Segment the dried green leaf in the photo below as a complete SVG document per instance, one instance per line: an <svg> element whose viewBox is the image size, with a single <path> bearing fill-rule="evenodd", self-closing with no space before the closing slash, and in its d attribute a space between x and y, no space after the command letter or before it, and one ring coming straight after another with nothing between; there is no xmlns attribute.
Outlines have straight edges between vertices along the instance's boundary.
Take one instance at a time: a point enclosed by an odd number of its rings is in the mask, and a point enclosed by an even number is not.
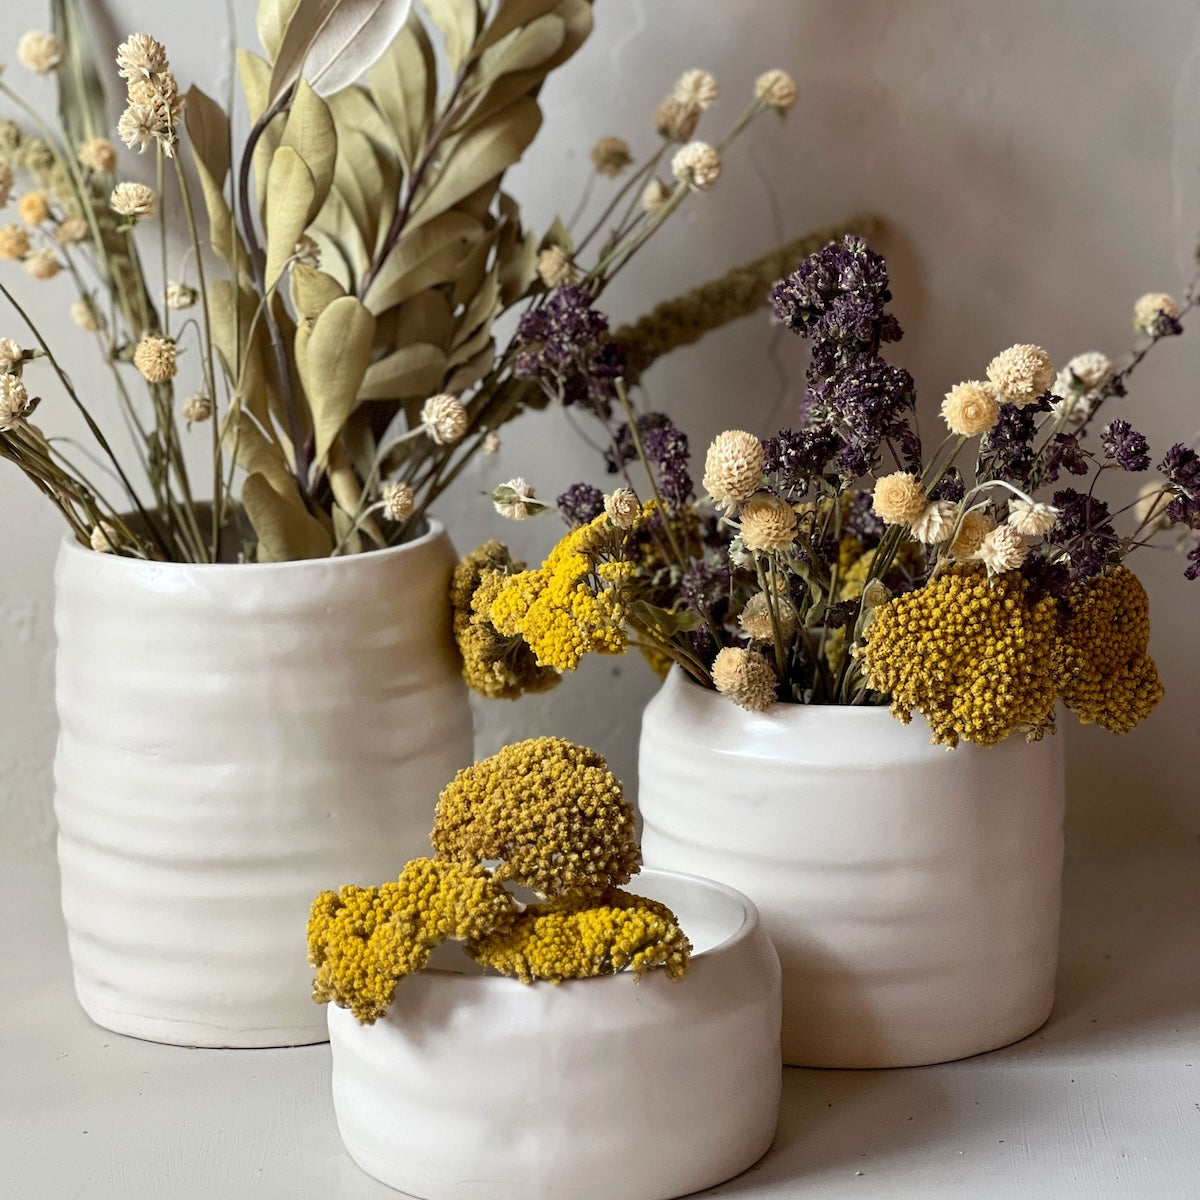
<svg viewBox="0 0 1200 1200"><path fill-rule="evenodd" d="M256 55L240 49L236 52L239 72L248 113L252 121L256 121L265 111L270 72L270 65ZM267 178L273 155L279 145L285 118L281 116L274 119L263 132L253 154L253 167L258 211L261 219L265 215Z"/></svg>
<svg viewBox="0 0 1200 1200"><path fill-rule="evenodd" d="M380 313L424 290L455 279L458 266L483 235L483 228L478 220L452 210L413 229L401 239L386 258L364 299L373 312Z"/></svg>
<svg viewBox="0 0 1200 1200"><path fill-rule="evenodd" d="M690 632L700 627L703 619L694 611L672 612L652 604L644 600L634 600L629 607L630 614L639 623L653 630L666 640L681 632Z"/></svg>
<svg viewBox="0 0 1200 1200"><path fill-rule="evenodd" d="M59 115L69 146L77 147L88 138L107 135L109 120L106 101L93 50L94 42L88 35L76 0L52 0L52 30L65 47L64 58L55 72Z"/></svg>
<svg viewBox="0 0 1200 1200"><path fill-rule="evenodd" d="M343 0L315 40L304 64L303 73L320 96L329 96L353 84L374 64L403 28L411 10L411 0Z"/></svg>
<svg viewBox="0 0 1200 1200"><path fill-rule="evenodd" d="M442 291L435 289L418 294L395 311L390 330L389 346L404 346L416 343L429 343L448 350L456 330L456 324L449 301Z"/></svg>
<svg viewBox="0 0 1200 1200"><path fill-rule="evenodd" d="M376 104L392 128L392 135L409 173L413 169L431 123L436 101L437 73L433 47L421 21L411 20L367 74Z"/></svg>
<svg viewBox="0 0 1200 1200"><path fill-rule="evenodd" d="M308 216L310 223L323 205L333 181L337 150L337 136L332 116L328 107L313 91L306 81L300 80L281 136L280 145L295 150L307 167L313 178L315 196Z"/></svg>
<svg viewBox="0 0 1200 1200"><path fill-rule="evenodd" d="M225 365L227 375L233 382L242 404L259 424L271 430L271 399L278 400L274 363L261 320L254 326L253 316L258 306L256 296L244 289L238 291L230 279L221 279L209 284L209 317L215 346ZM250 331L253 326L255 335L250 340ZM240 344L235 344L235 333L240 339Z"/></svg>
<svg viewBox="0 0 1200 1200"><path fill-rule="evenodd" d="M245 265L249 261L225 197L224 186L230 170L229 119L219 105L194 85L187 93L184 112L189 141L200 181L208 218L210 244L215 253L229 266L234 266L236 245L239 263Z"/></svg>
<svg viewBox="0 0 1200 1200"><path fill-rule="evenodd" d="M294 15L299 4L299 0L260 0L257 13L256 25L259 38L268 58L272 63L277 58L286 30Z"/></svg>
<svg viewBox="0 0 1200 1200"><path fill-rule="evenodd" d="M243 506L258 538L258 561L263 562L276 562L329 556L333 548L333 542L325 528L305 507L297 492L294 498L285 497L274 489L262 473L253 473L246 478L242 491Z"/></svg>
<svg viewBox="0 0 1200 1200"><path fill-rule="evenodd" d="M300 317L314 321L332 301L346 295L346 290L338 281L329 275L306 264L301 263L294 266L291 275L291 292L293 305Z"/></svg>
<svg viewBox="0 0 1200 1200"><path fill-rule="evenodd" d="M565 22L557 14L550 13L538 18L523 28L519 28L495 44L480 60L480 75L489 81L511 73L534 70L554 57L566 40Z"/></svg>
<svg viewBox="0 0 1200 1200"><path fill-rule="evenodd" d="M477 45L477 51L482 53L521 26L530 24L542 16L555 10L562 0L503 0L495 16L479 39Z"/></svg>
<svg viewBox="0 0 1200 1200"><path fill-rule="evenodd" d="M500 284L494 269L483 280L475 290L459 323L458 331L453 344L456 349L469 340L482 328L488 329L499 310L499 300ZM453 356L451 360L452 364L460 360Z"/></svg>
<svg viewBox="0 0 1200 1200"><path fill-rule="evenodd" d="M443 381L442 390L457 395L466 391L480 381L492 370L496 356L496 347L493 339L488 338L482 348L455 370Z"/></svg>
<svg viewBox="0 0 1200 1200"><path fill-rule="evenodd" d="M268 288L273 287L293 255L297 244L307 228L315 196L315 186L312 174L298 153L289 147L280 146L272 158L268 178L266 216L267 251L265 280Z"/></svg>
<svg viewBox="0 0 1200 1200"><path fill-rule="evenodd" d="M310 233L322 248L322 267L349 292L355 291L357 280L368 267L370 259L362 234L348 204L335 183L317 220Z"/></svg>
<svg viewBox="0 0 1200 1200"><path fill-rule="evenodd" d="M447 359L445 351L436 345L417 343L404 346L369 366L359 393L362 400L401 400L406 398L427 396L437 390L446 371Z"/></svg>
<svg viewBox="0 0 1200 1200"><path fill-rule="evenodd" d="M236 463L247 475L258 474L265 478L274 490L286 499L294 497L298 500L298 489L290 471L289 461L281 445L271 439L258 423L243 410L235 409L228 413L222 425L222 443L226 451L234 455Z"/></svg>
<svg viewBox="0 0 1200 1200"><path fill-rule="evenodd" d="M466 61L472 50L478 33L480 14L477 0L423 0L423 4L431 19L442 33L447 57L451 69L456 72Z"/></svg>

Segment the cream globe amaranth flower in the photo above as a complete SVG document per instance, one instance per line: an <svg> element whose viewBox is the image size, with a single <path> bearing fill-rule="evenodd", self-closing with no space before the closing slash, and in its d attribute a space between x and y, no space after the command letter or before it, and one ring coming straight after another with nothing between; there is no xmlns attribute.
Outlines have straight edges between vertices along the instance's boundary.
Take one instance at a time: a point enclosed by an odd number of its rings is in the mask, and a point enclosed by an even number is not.
<svg viewBox="0 0 1200 1200"><path fill-rule="evenodd" d="M768 660L757 651L739 647L725 647L718 652L712 664L712 680L717 691L748 711L763 712L775 702L778 680Z"/></svg>
<svg viewBox="0 0 1200 1200"><path fill-rule="evenodd" d="M911 531L915 539L926 545L938 545L948 540L953 534L958 522L958 506L951 501L939 500L928 504L924 511L910 525Z"/></svg>
<svg viewBox="0 0 1200 1200"><path fill-rule="evenodd" d="M62 269L62 265L59 261L54 250L49 248L45 248L33 252L26 256L23 264L29 275L36 279L44 281L56 277Z"/></svg>
<svg viewBox="0 0 1200 1200"><path fill-rule="evenodd" d="M177 370L175 342L157 335L148 335L139 342L135 349L133 359L136 368L147 382L154 384L165 383L175 376Z"/></svg>
<svg viewBox="0 0 1200 1200"><path fill-rule="evenodd" d="M33 227L41 225L50 219L51 213L47 197L44 191L36 190L25 193L18 201L17 208L18 217L27 225Z"/></svg>
<svg viewBox="0 0 1200 1200"><path fill-rule="evenodd" d="M143 33L131 34L118 48L116 58L119 75L129 83L142 79L149 79L153 76L166 70L169 66L165 46L151 35Z"/></svg>
<svg viewBox="0 0 1200 1200"><path fill-rule="evenodd" d="M671 141L681 143L687 142L694 133L700 117L700 108L681 102L673 95L669 95L661 103L655 113L654 120L655 128L659 135Z"/></svg>
<svg viewBox="0 0 1200 1200"><path fill-rule="evenodd" d="M118 535L114 526L106 520L102 520L94 526L90 534L90 545L93 551L100 553L116 553L118 548Z"/></svg>
<svg viewBox="0 0 1200 1200"><path fill-rule="evenodd" d="M85 296L74 301L69 308L69 315L74 324L85 332L96 332L99 327L96 310L92 301Z"/></svg>
<svg viewBox="0 0 1200 1200"><path fill-rule="evenodd" d="M56 236L61 245L72 245L81 243L89 239L91 235L91 228L86 218L73 216L66 218L57 225Z"/></svg>
<svg viewBox="0 0 1200 1200"><path fill-rule="evenodd" d="M753 496L743 504L739 513L739 519L742 542L748 550L758 553L778 553L784 551L794 543L797 531L796 513L786 501L774 495L764 494Z"/></svg>
<svg viewBox="0 0 1200 1200"><path fill-rule="evenodd" d="M773 69L762 74L755 80L754 93L756 99L765 106L774 109L782 114L790 110L795 104L798 98L798 88L793 78L785 70Z"/></svg>
<svg viewBox="0 0 1200 1200"><path fill-rule="evenodd" d="M763 445L754 435L742 430L729 430L718 435L708 448L702 485L715 501L729 512L758 491L762 480L765 455Z"/></svg>
<svg viewBox="0 0 1200 1200"><path fill-rule="evenodd" d="M23 382L17 375L9 373L0 374L0 432L7 432L19 423L30 409L30 398Z"/></svg>
<svg viewBox="0 0 1200 1200"><path fill-rule="evenodd" d="M604 511L608 518L616 528L626 530L633 528L641 516L642 506L633 490L627 487L620 487L604 497Z"/></svg>
<svg viewBox="0 0 1200 1200"><path fill-rule="evenodd" d="M1010 501L1007 523L1023 536L1030 537L1042 536L1052 528L1058 519L1059 510L1051 505L1019 499Z"/></svg>
<svg viewBox="0 0 1200 1200"><path fill-rule="evenodd" d="M652 216L659 212L671 197L671 189L661 180L656 177L645 186L641 195L641 205L644 212Z"/></svg>
<svg viewBox="0 0 1200 1200"><path fill-rule="evenodd" d="M600 174L611 177L616 177L633 162L633 158L629 145L624 139L614 136L606 136L599 139L592 148L591 157L595 170Z"/></svg>
<svg viewBox="0 0 1200 1200"><path fill-rule="evenodd" d="M739 625L749 638L756 641L771 641L775 637L768 594L759 591L750 597L738 618ZM776 615L782 637L790 639L797 627L797 614L789 598L781 593L775 605Z"/></svg>
<svg viewBox="0 0 1200 1200"><path fill-rule="evenodd" d="M707 143L694 141L681 147L673 157L671 165L672 173L677 180L688 185L693 191L705 191L712 188L720 176L722 165L719 153Z"/></svg>
<svg viewBox="0 0 1200 1200"><path fill-rule="evenodd" d="M64 54L64 47L62 41L52 33L40 31L31 31L24 34L18 43L17 50L18 59L23 66L34 73L44 75L51 73L61 64Z"/></svg>
<svg viewBox="0 0 1200 1200"><path fill-rule="evenodd" d="M91 137L81 143L77 153L78 160L85 169L93 172L111 174L117 165L117 153L114 145L109 139L101 137Z"/></svg>
<svg viewBox="0 0 1200 1200"><path fill-rule="evenodd" d="M542 250L539 254L537 262L537 271L542 282L549 288L555 288L562 285L576 283L579 277L578 272L567 253L559 245L551 245Z"/></svg>
<svg viewBox="0 0 1200 1200"><path fill-rule="evenodd" d="M408 519L412 514L415 508L415 494L413 490L408 484L399 481L386 484L382 491L382 500L385 512L389 519L395 522L400 522Z"/></svg>
<svg viewBox="0 0 1200 1200"><path fill-rule="evenodd" d="M980 548L984 539L995 527L995 521L983 511L973 510L963 515L959 524L958 531L949 548L949 553L952 558L962 561L972 558Z"/></svg>
<svg viewBox="0 0 1200 1200"><path fill-rule="evenodd" d="M1090 351L1074 356L1058 374L1050 390L1056 398L1050 407L1056 421L1062 425L1076 427L1082 425L1092 413L1100 398L1100 391L1116 373L1116 366L1102 352Z"/></svg>
<svg viewBox="0 0 1200 1200"><path fill-rule="evenodd" d="M523 520L546 508L541 502L536 500L534 487L521 477L515 477L494 490L489 496L497 513L507 519L518 521Z"/></svg>
<svg viewBox="0 0 1200 1200"><path fill-rule="evenodd" d="M0 373L17 373L24 360L24 352L21 346L12 338L0 338Z"/></svg>
<svg viewBox="0 0 1200 1200"><path fill-rule="evenodd" d="M448 394L441 393L426 399L421 411L421 421L425 432L437 445L450 445L458 442L465 435L469 422L469 418L465 408L457 398Z"/></svg>
<svg viewBox="0 0 1200 1200"><path fill-rule="evenodd" d="M195 393L186 399L181 408L181 415L188 424L207 422L213 415L214 409L212 400L202 393Z"/></svg>
<svg viewBox="0 0 1200 1200"><path fill-rule="evenodd" d="M1018 569L1029 555L1029 546L1022 535L1013 526L1006 524L992 529L983 537L975 556L986 568L989 575L999 574Z"/></svg>
<svg viewBox="0 0 1200 1200"><path fill-rule="evenodd" d="M481 452L486 455L495 455L501 449L501 439L499 434L494 430L489 430L485 436L480 447Z"/></svg>
<svg viewBox="0 0 1200 1200"><path fill-rule="evenodd" d="M19 225L11 224L0 228L0 259L15 261L23 258L31 251L31 244L28 232Z"/></svg>
<svg viewBox="0 0 1200 1200"><path fill-rule="evenodd" d="M1133 317L1134 328L1139 332L1153 335L1157 330L1163 318L1174 320L1178 318L1180 313L1179 306L1169 294L1160 292L1150 292L1141 296L1135 303Z"/></svg>
<svg viewBox="0 0 1200 1200"><path fill-rule="evenodd" d="M992 359L987 368L987 378L996 388L1001 398L1019 408L1035 403L1054 383L1057 373L1046 351L1040 347L1032 344L1018 344L1008 348Z"/></svg>
<svg viewBox="0 0 1200 1200"><path fill-rule="evenodd" d="M118 215L134 220L155 214L156 209L156 197L153 189L144 184L136 182L121 182L116 185L110 196L110 206Z"/></svg>
<svg viewBox="0 0 1200 1200"><path fill-rule="evenodd" d="M967 381L955 385L945 396L940 410L950 432L963 437L975 437L983 435L995 427L999 419L999 403L994 385L980 381Z"/></svg>
<svg viewBox="0 0 1200 1200"><path fill-rule="evenodd" d="M174 310L186 310L195 306L199 297L199 291L181 282L172 281L167 284L165 296L166 305Z"/></svg>
<svg viewBox="0 0 1200 1200"><path fill-rule="evenodd" d="M910 525L924 514L929 503L925 489L915 475L905 472L897 472L877 479L873 492L873 512L889 525Z"/></svg>
<svg viewBox="0 0 1200 1200"><path fill-rule="evenodd" d="M683 72L676 81L671 94L679 104L703 111L711 107L719 98L719 85L714 76L705 69L693 68Z"/></svg>

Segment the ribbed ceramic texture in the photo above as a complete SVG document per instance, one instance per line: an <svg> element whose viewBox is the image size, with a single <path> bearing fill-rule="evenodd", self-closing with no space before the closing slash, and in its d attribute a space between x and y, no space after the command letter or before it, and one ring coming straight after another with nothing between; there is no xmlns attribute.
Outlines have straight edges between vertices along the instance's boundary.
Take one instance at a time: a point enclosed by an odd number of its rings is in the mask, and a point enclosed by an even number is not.
<svg viewBox="0 0 1200 1200"><path fill-rule="evenodd" d="M716 1184L746 1169L768 1149L774 1135L781 1087L779 962L747 898L706 880L647 871L629 886L670 904L699 952L681 980L651 971L637 983L629 974L527 987L510 978L429 970L400 983L390 1012L373 1026L359 1026L349 1012L329 1007L334 1104L344 1145L363 1169L390 1186L425 1200L665 1200Z"/></svg>
<svg viewBox="0 0 1200 1200"><path fill-rule="evenodd" d="M951 1060L1003 1046L1037 1029L1050 1013L1056 974L1064 802L1061 735L1031 745L1016 737L986 750L965 744L953 751L929 745L928 726L918 717L906 728L882 708L777 705L765 714L748 713L675 671L645 710L640 751L639 794L646 865L711 875L753 898L783 963L783 1051L786 1064L828 1067L902 1066Z"/></svg>
<svg viewBox="0 0 1200 1200"><path fill-rule="evenodd" d="M320 889L394 878L408 859L427 850L437 792L472 756L472 722L449 631L447 588L455 554L440 524L415 543L373 554L271 565L200 566L134 562L64 544L57 566L57 700L61 729L55 768L62 895L77 994L88 1015L104 1028L153 1040L200 1046L269 1046L324 1041L325 1013L310 1000L311 973L305 962L305 925L310 902Z"/></svg>

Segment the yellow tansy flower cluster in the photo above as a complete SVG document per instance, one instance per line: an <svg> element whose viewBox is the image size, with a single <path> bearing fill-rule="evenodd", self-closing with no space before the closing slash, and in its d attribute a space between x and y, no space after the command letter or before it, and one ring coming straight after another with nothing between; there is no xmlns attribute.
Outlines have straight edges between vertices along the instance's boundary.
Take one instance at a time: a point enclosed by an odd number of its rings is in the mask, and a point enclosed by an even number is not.
<svg viewBox="0 0 1200 1200"><path fill-rule="evenodd" d="M988 579L976 565L956 564L922 587L879 606L863 652L871 687L892 697L892 713L907 724L916 709L924 714L932 730L934 743L955 747L960 738L982 745L993 745L1020 728L1036 735L1050 720L1057 692L1054 670L1056 603L1051 597L1029 604L1025 579L1015 572Z"/></svg>
<svg viewBox="0 0 1200 1200"><path fill-rule="evenodd" d="M463 678L472 689L488 699L515 699L526 693L545 692L561 681L557 670L538 664L527 642L519 635L503 635L493 626L490 615L492 603L509 578L525 569L525 564L512 559L506 547L494 540L486 543L460 561L453 575L451 590L454 635L463 663Z"/></svg>
<svg viewBox="0 0 1200 1200"><path fill-rule="evenodd" d="M494 877L529 888L542 897L596 896L628 880L637 869L639 851L634 839L634 812L600 754L560 738L540 737L507 746L493 757L461 771L439 796L431 842L440 857L464 863L495 861Z"/></svg>
<svg viewBox="0 0 1200 1200"><path fill-rule="evenodd" d="M1122 566L1073 590L1066 600L1069 614L1060 636L1056 662L1062 699L1084 724L1097 723L1110 732L1127 732L1141 722L1165 694L1153 660L1147 653L1150 634L1149 601L1143 586L1133 573Z"/></svg>

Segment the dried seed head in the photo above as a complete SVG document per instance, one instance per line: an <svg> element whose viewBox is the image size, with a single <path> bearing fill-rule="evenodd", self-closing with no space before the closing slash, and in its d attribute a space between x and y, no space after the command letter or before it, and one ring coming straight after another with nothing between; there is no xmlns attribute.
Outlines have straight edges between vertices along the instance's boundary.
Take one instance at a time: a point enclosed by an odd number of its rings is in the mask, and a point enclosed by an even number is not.
<svg viewBox="0 0 1200 1200"><path fill-rule="evenodd" d="M427 435L438 445L449 445L458 442L465 434L469 421L466 410L459 400L451 395L442 393L432 396L425 401L421 413L421 421Z"/></svg>
<svg viewBox="0 0 1200 1200"><path fill-rule="evenodd" d="M762 104L784 114L793 107L798 97L798 88L792 77L783 70L775 69L762 74L755 80L754 91L755 96Z"/></svg>
<svg viewBox="0 0 1200 1200"><path fill-rule="evenodd" d="M768 660L756 651L738 647L726 647L718 652L712 666L712 678L717 691L727 696L740 706L750 711L762 712L775 702L778 681Z"/></svg>
<svg viewBox="0 0 1200 1200"><path fill-rule="evenodd" d="M141 340L135 349L133 360L135 366L146 381L155 384L167 382L175 376L177 370L176 355L176 346L173 341L156 335L148 335Z"/></svg>
<svg viewBox="0 0 1200 1200"><path fill-rule="evenodd" d="M24 34L19 41L17 49L18 59L24 67L38 74L44 75L53 71L61 64L65 49L59 38L49 32L31 31Z"/></svg>
<svg viewBox="0 0 1200 1200"><path fill-rule="evenodd" d="M623 139L613 136L605 136L598 140L590 154L597 173L612 177L618 176L633 160L630 148Z"/></svg>
<svg viewBox="0 0 1200 1200"><path fill-rule="evenodd" d="M752 496L758 489L762 479L764 459L763 444L753 435L743 430L731 430L718 435L710 445L706 456L705 471L702 484L715 500L729 511Z"/></svg>
<svg viewBox="0 0 1200 1200"><path fill-rule="evenodd" d="M909 525L923 517L929 503L925 490L918 479L910 473L899 472L877 479L873 494L873 511L888 524Z"/></svg>
<svg viewBox="0 0 1200 1200"><path fill-rule="evenodd" d="M386 514L393 522L400 522L409 518L413 513L415 506L415 494L410 486L401 482L391 482L384 486L382 493L382 497Z"/></svg>
<svg viewBox="0 0 1200 1200"><path fill-rule="evenodd" d="M717 151L706 143L696 141L689 143L676 152L672 160L672 173L676 179L689 185L693 190L705 191L713 187L720 175L722 165L720 156Z"/></svg>
<svg viewBox="0 0 1200 1200"><path fill-rule="evenodd" d="M976 437L988 432L996 426L999 418L999 403L995 386L981 381L968 381L956 385L945 396L941 410L942 416L951 432L963 437Z"/></svg>
<svg viewBox="0 0 1200 1200"><path fill-rule="evenodd" d="M987 378L996 388L1002 398L1020 409L1036 401L1054 384L1057 373L1046 351L1040 347L1030 344L1016 344L993 358L987 367Z"/></svg>

